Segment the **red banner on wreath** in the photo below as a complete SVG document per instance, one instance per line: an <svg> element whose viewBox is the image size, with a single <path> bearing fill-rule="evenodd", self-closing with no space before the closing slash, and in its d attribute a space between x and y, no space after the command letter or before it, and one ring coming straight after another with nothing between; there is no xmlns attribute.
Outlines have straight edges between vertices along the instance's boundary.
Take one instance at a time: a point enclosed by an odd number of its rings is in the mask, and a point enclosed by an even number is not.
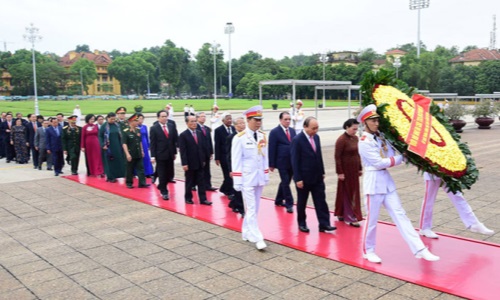
<svg viewBox="0 0 500 300"><path fill-rule="evenodd" d="M416 94L412 97L415 103L414 114L410 125L410 129L405 141L408 145L408 150L424 158L426 153L428 144L430 139L431 124L432 120L432 116L429 112L430 102L431 104L431 99L430 99L418 94Z"/></svg>

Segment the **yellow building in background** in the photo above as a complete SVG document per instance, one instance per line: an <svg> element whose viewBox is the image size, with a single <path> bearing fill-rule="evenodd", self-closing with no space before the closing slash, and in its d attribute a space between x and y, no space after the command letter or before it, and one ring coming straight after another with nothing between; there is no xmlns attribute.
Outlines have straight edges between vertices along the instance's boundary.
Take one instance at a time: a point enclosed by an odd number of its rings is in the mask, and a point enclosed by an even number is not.
<svg viewBox="0 0 500 300"><path fill-rule="evenodd" d="M10 96L11 94L12 88L13 88L11 84L12 77L10 73L9 72L0 70L1 74L1 77L2 85L0 85L0 96Z"/></svg>
<svg viewBox="0 0 500 300"><path fill-rule="evenodd" d="M81 52L71 51L61 58L60 63L63 66L68 69L79 59L86 59L94 62L96 66L96 70L98 76L94 83L88 86L88 95L117 95L121 94L121 87L119 81L108 74L108 67L112 61L111 57L104 51L95 50L93 53L87 52Z"/></svg>
<svg viewBox="0 0 500 300"><path fill-rule="evenodd" d="M453 65L462 64L466 66L478 66L481 62L486 61L496 60L500 60L500 51L493 49L494 50L488 49L474 49L467 52L462 53L448 61Z"/></svg>

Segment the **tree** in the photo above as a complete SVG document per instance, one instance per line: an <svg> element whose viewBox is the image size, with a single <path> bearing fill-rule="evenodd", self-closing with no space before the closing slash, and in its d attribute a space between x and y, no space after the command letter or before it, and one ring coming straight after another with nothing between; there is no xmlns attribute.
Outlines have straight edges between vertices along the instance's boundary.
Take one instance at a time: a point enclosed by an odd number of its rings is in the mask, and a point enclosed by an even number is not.
<svg viewBox="0 0 500 300"><path fill-rule="evenodd" d="M137 94L146 89L147 84L148 74L153 74L154 70L154 66L138 56L134 56L130 55L132 56L120 57L115 60L109 65L108 70L109 74L119 80L121 84L122 90L127 93L133 91L134 89Z"/></svg>
<svg viewBox="0 0 500 300"><path fill-rule="evenodd" d="M368 62L373 63L374 60L378 59L382 59L385 57L375 52L376 51L372 48L367 48L360 51L359 58L361 62Z"/></svg>
<svg viewBox="0 0 500 300"><path fill-rule="evenodd" d="M167 40L164 45L160 49L160 58L159 62L160 68L160 74L161 78L167 82L173 89L176 95L179 95L182 87L188 83L188 68L190 60L190 53L186 50L182 48L178 48L171 40Z"/></svg>
<svg viewBox="0 0 500 300"><path fill-rule="evenodd" d="M468 45L470 46L466 46L462 51L462 53L468 52L472 50L478 49L479 48L475 45Z"/></svg>
<svg viewBox="0 0 500 300"><path fill-rule="evenodd" d="M500 60L494 61L485 61L481 63L478 67L478 72L476 84L475 89L477 93L490 94L496 91L500 91Z"/></svg>
<svg viewBox="0 0 500 300"><path fill-rule="evenodd" d="M211 49L211 44L206 43L201 47L196 56L196 62L202 78L207 86L210 84L211 88L209 88L213 93L217 91L213 91L214 81L214 54L210 53ZM215 55L216 59L216 65L218 70L223 69L224 62L223 61L223 52L219 50L219 52Z"/></svg>
<svg viewBox="0 0 500 300"><path fill-rule="evenodd" d="M82 45L77 45L75 51L76 52L80 53L85 52L90 52L90 49L88 45L84 44Z"/></svg>
<svg viewBox="0 0 500 300"><path fill-rule="evenodd" d="M85 92L88 96L88 86L92 84L98 77L96 66L94 62L83 58L81 58L74 63L70 68L71 78L74 82L78 82L82 85ZM83 95L83 91L82 92Z"/></svg>

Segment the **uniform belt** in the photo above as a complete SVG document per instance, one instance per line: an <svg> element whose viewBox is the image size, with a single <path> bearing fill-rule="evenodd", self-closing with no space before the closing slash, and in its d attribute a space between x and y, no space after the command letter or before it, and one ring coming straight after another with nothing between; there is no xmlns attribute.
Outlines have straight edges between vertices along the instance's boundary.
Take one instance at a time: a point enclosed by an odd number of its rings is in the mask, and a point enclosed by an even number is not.
<svg viewBox="0 0 500 300"><path fill-rule="evenodd" d="M376 169L376 168L372 166L367 166L369 167L365 167L364 170L367 171L379 171L386 170L385 168L383 169Z"/></svg>

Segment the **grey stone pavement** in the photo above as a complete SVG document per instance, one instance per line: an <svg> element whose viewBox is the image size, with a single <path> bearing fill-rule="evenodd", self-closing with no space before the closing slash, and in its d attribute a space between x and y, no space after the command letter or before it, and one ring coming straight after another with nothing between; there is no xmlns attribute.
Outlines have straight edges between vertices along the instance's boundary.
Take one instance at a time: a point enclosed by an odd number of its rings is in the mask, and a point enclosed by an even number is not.
<svg viewBox="0 0 500 300"><path fill-rule="evenodd" d="M250 244L241 240L240 233L137 202L54 176L52 172L35 170L29 165L6 164L5 160L0 160L0 299L452 299L456 297L441 292L309 254L269 242L266 251L259 252ZM469 143L481 173L480 180L465 194L479 219L496 232L494 236L484 236L466 231L446 194L441 191L436 202L434 222L436 231L500 244L500 187L498 183L500 164L499 147L500 143L500 122L496 121L491 130L478 130L470 121L461 137ZM328 205L333 208L336 186L333 158L333 147L336 137L343 132L337 129L347 117L346 110L326 110L320 113L320 126L331 129L320 132L325 160ZM412 166L399 166L391 170L404 206L413 224L417 224L423 191L423 179ZM273 197L280 176L273 172L270 183L264 190L264 196ZM266 131L277 124L277 112L266 112ZM214 186L221 182L222 174L213 163L212 172ZM391 221L383 209L380 219ZM182 179L180 168L177 163L176 174ZM183 128L181 117L177 117L178 127ZM439 253L443 258L453 253ZM265 226L265 220L261 220L261 226Z"/></svg>

